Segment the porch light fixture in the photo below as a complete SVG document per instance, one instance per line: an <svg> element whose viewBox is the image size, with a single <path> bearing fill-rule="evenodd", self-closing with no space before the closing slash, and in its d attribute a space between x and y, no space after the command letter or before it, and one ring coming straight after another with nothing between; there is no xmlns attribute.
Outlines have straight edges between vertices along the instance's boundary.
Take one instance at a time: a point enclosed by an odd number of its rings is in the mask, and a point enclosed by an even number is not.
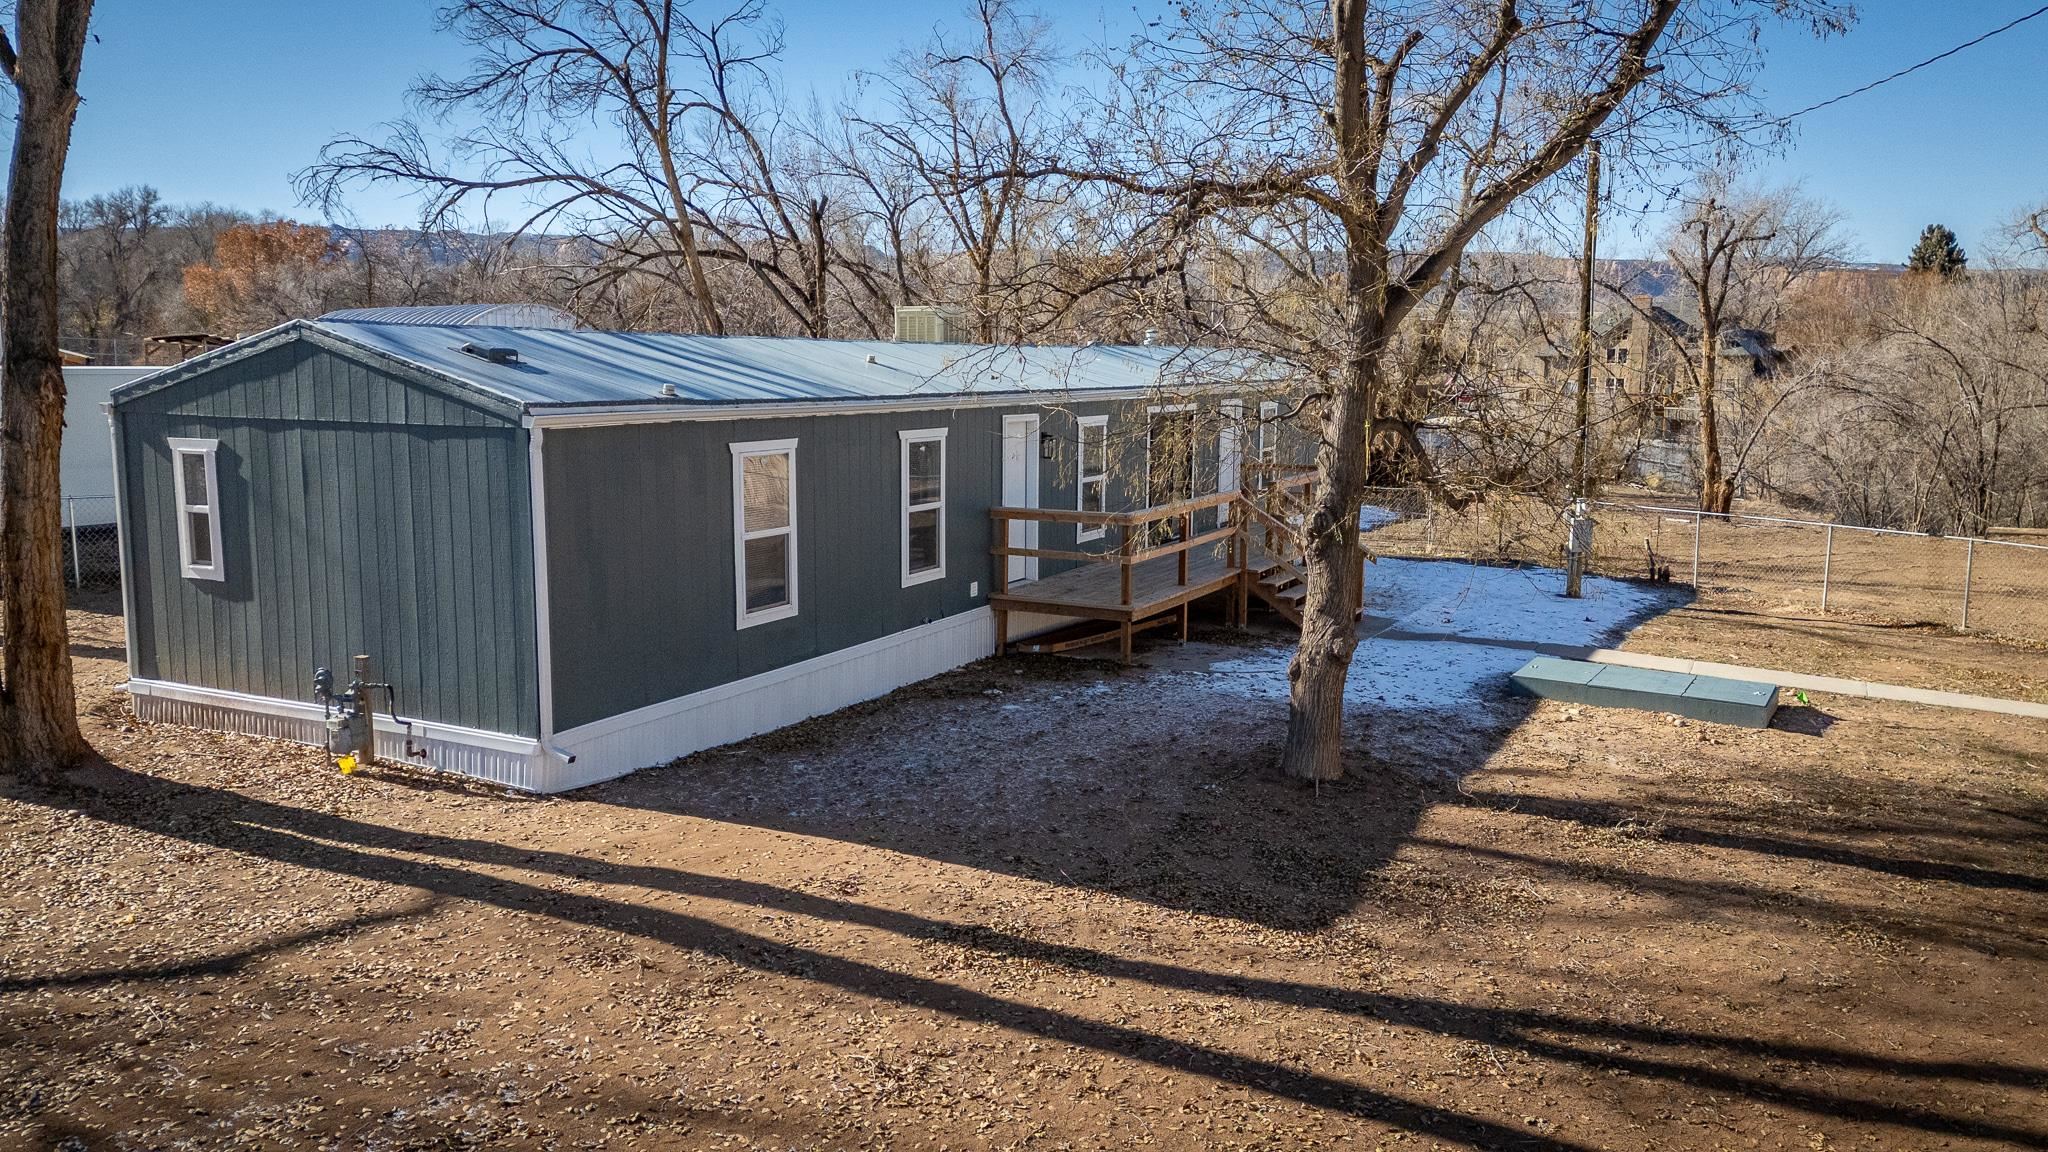
<svg viewBox="0 0 2048 1152"><path fill-rule="evenodd" d="M1040 460L1050 461L1055 459L1056 443L1056 438L1053 433L1042 431L1039 438L1040 442Z"/></svg>

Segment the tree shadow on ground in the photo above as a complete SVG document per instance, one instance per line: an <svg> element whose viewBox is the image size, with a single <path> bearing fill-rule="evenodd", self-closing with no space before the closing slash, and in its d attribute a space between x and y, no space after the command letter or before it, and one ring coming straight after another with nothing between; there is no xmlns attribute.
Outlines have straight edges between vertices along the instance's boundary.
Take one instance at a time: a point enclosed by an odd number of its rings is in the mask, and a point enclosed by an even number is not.
<svg viewBox="0 0 2048 1152"><path fill-rule="evenodd" d="M1646 835L1666 842L1702 846L1840 866L1870 873L1969 887L2031 893L2048 893L2048 877L1967 863L1893 855L1808 837L1788 834L1766 835L1740 828L1714 827L1712 811L1695 812L1692 819L1673 821L1669 802L1619 803L1578 799L1469 791L1463 794L1471 803L1499 811L1509 811L1596 828L1615 828L1627 823L1648 829ZM2000 835L1997 830L1980 826L1974 830L1988 838ZM1755 819L1745 812L1745 822Z"/></svg>
<svg viewBox="0 0 2048 1152"><path fill-rule="evenodd" d="M1154 643L1146 650L1156 666L1124 671L1105 662L1046 657L993 659L825 717L578 792L579 799L849 842L1286 930L1321 930L1354 909L1371 879L1456 779L1483 767L1536 704L1511 693L1506 673L1472 685L1478 698L1397 710L1358 702L1347 707L1346 779L1313 787L1281 777L1277 769L1286 723L1285 700L1245 693L1243 679L1206 674L1210 664L1242 657L1257 634L1232 634L1230 645ZM1661 595L1616 632L1689 602L1685 592L1659 587ZM1507 653L1557 647L1456 636L1445 639ZM1370 665L1374 640L1361 643L1359 667ZM1284 646L1286 637L1267 634L1266 649Z"/></svg>
<svg viewBox="0 0 2048 1152"><path fill-rule="evenodd" d="M1113 670L993 660L832 716L581 791L578 799L861 844L949 863L1290 930L1322 929L1354 908L1366 883L1445 792L1445 780L1479 768L1533 705L1505 697L1468 710L1351 716L1346 779L1309 787L1277 773L1286 708L1279 702L1184 689L1191 672L1138 670L1120 677ZM1432 733L1426 773L1390 771L1377 761L1396 723Z"/></svg>
<svg viewBox="0 0 2048 1152"><path fill-rule="evenodd" d="M1836 1119L2048 1148L2048 1131L1944 1107L1900 1102L1896 1091L1864 1092L1790 1084L1769 1070L1782 1061L1881 1076L1894 1088L1911 1082L1923 1098L1947 1083L2037 1089L2048 1083L2048 1068L1988 1060L1931 1060L1802 1042L1770 1041L1670 1026L1629 1023L1536 1008L1470 1004L1425 995L1372 991L1188 967L751 881L649 864L608 862L481 839L408 831L129 771L100 762L72 793L14 795L99 820L292 865L618 933L652 944L710 955L747 969L1010 1030L1478 1147L1518 1147L1560 1152L1590 1147L1359 1082L867 962L824 948L787 943L680 909L697 897L835 922L912 941L947 940L985 953L1031 959L1112 980L1141 982L1158 988L1343 1015L1511 1049L1574 1068L1741 1097ZM164 980L176 973L142 968L13 980L11 991L64 984ZM232 971L292 942L269 940L198 963L213 972ZM548 882L571 877L601 884L596 893L554 889Z"/></svg>

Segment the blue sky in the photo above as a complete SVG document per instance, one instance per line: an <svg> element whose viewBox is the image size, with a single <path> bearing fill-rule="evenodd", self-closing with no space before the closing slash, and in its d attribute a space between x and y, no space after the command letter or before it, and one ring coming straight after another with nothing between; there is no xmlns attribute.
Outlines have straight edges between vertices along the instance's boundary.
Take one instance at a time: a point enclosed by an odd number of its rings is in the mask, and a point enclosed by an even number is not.
<svg viewBox="0 0 2048 1152"><path fill-rule="evenodd" d="M364 132L401 113L404 86L419 73L462 66L462 46L434 32L428 0L177 0L98 0L66 192L77 197L136 183L154 184L171 202L202 201L300 215L288 178L338 132ZM1842 209L1866 259L1901 260L1924 223L1945 221L1975 250L2020 207L2048 200L2048 152L2041 126L2048 84L2048 16L1901 81L1805 118L1793 148L1761 166L1763 180L1798 183ZM1850 35L1820 43L1789 29L1774 37L1763 82L1768 106L1785 112L1842 92L1988 30L2038 6L2038 0L1869 0ZM876 66L899 47L924 41L935 24L956 19L958 0L898 0L890 4L779 0L787 37L786 82L791 89L836 93L854 68ZM1079 43L1132 21L1132 0L1045 0L1038 7ZM363 195L353 205L364 223L408 223L410 207L392 195ZM1642 240L1614 236L1614 255L1638 254Z"/></svg>

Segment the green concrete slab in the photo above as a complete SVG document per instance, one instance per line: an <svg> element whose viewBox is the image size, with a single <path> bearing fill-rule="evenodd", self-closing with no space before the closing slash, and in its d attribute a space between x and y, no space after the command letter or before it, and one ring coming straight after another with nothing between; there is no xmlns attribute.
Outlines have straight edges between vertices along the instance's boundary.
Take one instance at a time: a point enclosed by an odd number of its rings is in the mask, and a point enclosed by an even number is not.
<svg viewBox="0 0 2048 1152"><path fill-rule="evenodd" d="M1537 656L1510 677L1517 691L1543 698L1607 707L1626 707L1673 714L1713 722L1760 728L1767 727L1776 707L1777 687L1771 684L1669 671Z"/></svg>
<svg viewBox="0 0 2048 1152"><path fill-rule="evenodd" d="M1757 728L1767 727L1777 706L1778 687L1768 683L1698 675L1683 696L1696 710L1685 713L1702 719Z"/></svg>
<svg viewBox="0 0 2048 1152"><path fill-rule="evenodd" d="M1602 670L1602 666L1584 662L1537 656L1510 677L1515 686L1526 694L1572 702L1587 703L1585 685Z"/></svg>
<svg viewBox="0 0 2048 1152"><path fill-rule="evenodd" d="M1588 702L1602 706L1628 707L1654 711L1676 711L1671 702L1681 699L1694 680L1691 674L1617 666L1600 665L1600 671L1588 683Z"/></svg>

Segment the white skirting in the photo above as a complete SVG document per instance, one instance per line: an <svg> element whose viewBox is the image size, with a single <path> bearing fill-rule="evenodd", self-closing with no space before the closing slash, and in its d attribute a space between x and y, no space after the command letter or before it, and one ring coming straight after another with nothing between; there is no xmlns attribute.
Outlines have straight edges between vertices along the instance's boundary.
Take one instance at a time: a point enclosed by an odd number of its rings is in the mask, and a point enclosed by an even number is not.
<svg viewBox="0 0 2048 1152"><path fill-rule="evenodd" d="M378 757L449 771L529 791L548 793L573 789L772 730L857 703L993 654L994 615L984 607L744 679L591 723L555 735L551 752L535 738L419 721L402 728L382 713L375 718ZM325 731L318 705L160 681L133 679L127 684L139 719L324 745Z"/></svg>
<svg viewBox="0 0 2048 1152"><path fill-rule="evenodd" d="M534 738L417 720L401 727L386 713L373 716L378 758L453 772L529 791L554 791L569 785L553 784L552 762ZM324 747L326 738L322 709L316 704L154 680L132 679L127 683L138 719L275 738Z"/></svg>
<svg viewBox="0 0 2048 1152"><path fill-rule="evenodd" d="M555 746L575 758L564 770L577 787L823 715L994 654L993 612L983 607L771 671L563 731L554 737Z"/></svg>

